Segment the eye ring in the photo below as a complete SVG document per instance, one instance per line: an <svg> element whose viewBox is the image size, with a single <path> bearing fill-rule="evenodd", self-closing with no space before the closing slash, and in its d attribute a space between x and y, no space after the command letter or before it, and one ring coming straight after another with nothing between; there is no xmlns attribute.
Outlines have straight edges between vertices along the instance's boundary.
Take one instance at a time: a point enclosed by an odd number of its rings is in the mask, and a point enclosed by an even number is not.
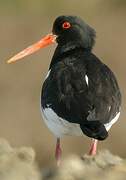
<svg viewBox="0 0 126 180"><path fill-rule="evenodd" d="M66 23L65 21L62 25L63 29L68 29L72 26L71 25L70 23L66 21Z"/></svg>

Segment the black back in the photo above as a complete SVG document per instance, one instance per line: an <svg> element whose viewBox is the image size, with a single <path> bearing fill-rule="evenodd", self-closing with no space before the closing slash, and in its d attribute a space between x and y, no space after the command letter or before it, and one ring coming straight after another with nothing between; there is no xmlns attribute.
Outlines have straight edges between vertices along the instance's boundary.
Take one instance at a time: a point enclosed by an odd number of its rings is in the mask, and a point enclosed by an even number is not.
<svg viewBox="0 0 126 180"><path fill-rule="evenodd" d="M72 123L76 123L80 124L81 129L87 136L102 140L106 138L108 134L104 126L105 123L109 123L116 115L120 110L121 100L121 96L119 88L115 77L112 71L95 56L95 55L91 53L91 49L86 49L82 46L71 46L71 48L67 48L64 50L63 46L59 44L56 50L50 65L50 74L43 84L42 93L41 99L42 107L45 108L49 107L55 111L57 115L68 121ZM86 75L88 78L88 82L86 82Z"/></svg>

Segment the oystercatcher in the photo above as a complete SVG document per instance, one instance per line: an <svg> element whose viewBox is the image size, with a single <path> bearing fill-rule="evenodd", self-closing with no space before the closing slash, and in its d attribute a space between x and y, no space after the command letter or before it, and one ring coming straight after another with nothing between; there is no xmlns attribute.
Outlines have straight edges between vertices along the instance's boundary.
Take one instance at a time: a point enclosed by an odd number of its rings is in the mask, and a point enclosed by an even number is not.
<svg viewBox="0 0 126 180"><path fill-rule="evenodd" d="M121 99L121 95L117 81L112 71L92 53L92 49L95 42L95 33L94 29L84 22L81 18L74 16L60 16L54 21L52 33L46 36L36 43L22 51L10 59L8 63L14 62L17 60L22 58L27 55L31 54L39 49L55 42L59 43L58 44L49 67L47 75L43 84L41 96L41 106L42 112L45 122L50 130L53 132L57 139L55 155L58 163L60 162L61 150L60 142L60 138L66 135L74 135L79 136L84 134L92 139L91 148L89 154L94 155L96 154L97 142L99 140L103 140L107 138L109 130L114 123L118 120L120 113Z"/></svg>

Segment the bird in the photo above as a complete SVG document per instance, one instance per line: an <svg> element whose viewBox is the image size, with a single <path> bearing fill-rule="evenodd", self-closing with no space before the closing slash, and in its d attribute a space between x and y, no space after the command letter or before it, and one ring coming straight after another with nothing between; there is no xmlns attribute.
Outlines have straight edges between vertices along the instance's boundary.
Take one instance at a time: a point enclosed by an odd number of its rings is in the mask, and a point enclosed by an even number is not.
<svg viewBox="0 0 126 180"><path fill-rule="evenodd" d="M56 137L56 142L55 157L58 165L60 164L62 151L60 141L62 137L67 136L80 136L84 135L88 136L91 140L91 146L89 152L90 155L95 155L97 151L97 145L98 141L105 140L108 136L108 132L114 123L119 119L121 108L121 94L119 86L116 78L114 74L111 69L100 60L92 51L95 41L96 35L96 31L78 16L61 15L55 19L52 29L52 33L47 35L39 41L19 53L8 60L8 63L11 63L23 58L24 57L33 53L42 48L54 43L58 43L56 48L49 67L48 72L45 79L42 87L41 98L41 109L43 118L47 126Z"/></svg>

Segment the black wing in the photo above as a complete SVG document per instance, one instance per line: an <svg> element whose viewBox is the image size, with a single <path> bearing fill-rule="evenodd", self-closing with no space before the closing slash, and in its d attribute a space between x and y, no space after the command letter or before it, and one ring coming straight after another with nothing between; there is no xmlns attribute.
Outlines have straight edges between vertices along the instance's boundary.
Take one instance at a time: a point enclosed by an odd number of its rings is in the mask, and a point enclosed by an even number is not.
<svg viewBox="0 0 126 180"><path fill-rule="evenodd" d="M119 111L120 106L121 102L121 97L118 85L114 75L109 68L98 60L97 57L91 54L86 57L80 57L78 61L69 61L69 58L64 59L55 65L51 70L50 76L45 82L43 87L42 96L42 103L43 107L47 105L51 107L59 116L68 121L74 123L78 123L85 134L91 137L101 140L107 138L107 133L105 129L104 124L109 122Z"/></svg>

